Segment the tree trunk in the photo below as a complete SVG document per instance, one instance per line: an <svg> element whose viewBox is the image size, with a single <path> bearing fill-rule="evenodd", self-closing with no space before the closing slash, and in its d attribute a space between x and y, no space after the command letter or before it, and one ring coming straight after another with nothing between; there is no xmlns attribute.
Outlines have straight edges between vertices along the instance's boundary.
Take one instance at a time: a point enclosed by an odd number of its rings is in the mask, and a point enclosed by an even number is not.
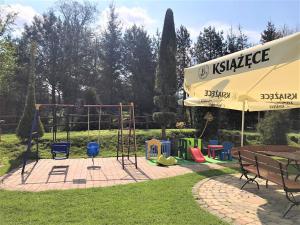
<svg viewBox="0 0 300 225"><path fill-rule="evenodd" d="M195 127L194 126L193 121L192 108L193 107L189 107L189 114L190 118L191 128Z"/></svg>
<svg viewBox="0 0 300 225"><path fill-rule="evenodd" d="M162 126L161 128L162 132L162 137L161 135L162 140L167 140L166 131L166 126Z"/></svg>
<svg viewBox="0 0 300 225"><path fill-rule="evenodd" d="M51 96L52 100L51 98L51 104L56 104L55 90L55 86L53 84L51 87Z"/></svg>

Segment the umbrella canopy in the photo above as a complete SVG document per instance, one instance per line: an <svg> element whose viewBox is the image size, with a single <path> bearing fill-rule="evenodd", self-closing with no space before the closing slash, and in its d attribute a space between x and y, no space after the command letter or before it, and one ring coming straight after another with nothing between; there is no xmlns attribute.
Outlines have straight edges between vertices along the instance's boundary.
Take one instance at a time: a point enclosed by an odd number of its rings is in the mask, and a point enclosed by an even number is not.
<svg viewBox="0 0 300 225"><path fill-rule="evenodd" d="M188 95L193 98L185 101L185 105L195 105L198 100L199 106L212 106L231 109L243 110L243 103L245 106L245 110L252 111L274 110L279 109L300 108L300 32L296 34L234 53L185 69L184 88Z"/></svg>
<svg viewBox="0 0 300 225"><path fill-rule="evenodd" d="M259 45L231 54L185 69L184 82L184 88L189 97L183 102L187 106L198 106L215 107L238 110L242 111L242 138L241 143L243 146L244 115L244 111L255 111L276 110L296 108L300 108L300 32L274 41Z"/></svg>

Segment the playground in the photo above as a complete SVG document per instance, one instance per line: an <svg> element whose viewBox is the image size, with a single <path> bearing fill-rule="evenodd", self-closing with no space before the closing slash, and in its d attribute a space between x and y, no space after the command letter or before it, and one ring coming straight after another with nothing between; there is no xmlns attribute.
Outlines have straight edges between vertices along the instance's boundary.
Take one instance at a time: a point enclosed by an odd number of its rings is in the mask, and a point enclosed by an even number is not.
<svg viewBox="0 0 300 225"><path fill-rule="evenodd" d="M138 170L133 165L127 166L122 170L122 164L114 158L96 158L93 166L92 159L68 159L61 161L57 161L50 159L40 159L37 163L33 162L29 163L26 168L26 172L22 174L21 168L15 170L1 178L0 188L9 190L28 191L62 190L80 188L102 187L146 181L172 177L194 172L201 172L213 169L225 169L221 164L215 164L211 163L207 164L195 164L177 165L170 167L163 167L150 164L144 157L138 157ZM124 163L128 163L127 158ZM130 160L134 160L132 157ZM225 166L230 166L229 164Z"/></svg>
<svg viewBox="0 0 300 225"><path fill-rule="evenodd" d="M300 224L300 35L298 27L294 28L298 15L299 4L280 2L247 2L238 4L234 1L160 1L160 5L152 1L54 1L8 1L0 4L0 225L41 225L46 224L71 225L130 225L134 224L157 225L295 225ZM263 22L267 22L264 30L260 30ZM277 25L271 21L281 21Z"/></svg>

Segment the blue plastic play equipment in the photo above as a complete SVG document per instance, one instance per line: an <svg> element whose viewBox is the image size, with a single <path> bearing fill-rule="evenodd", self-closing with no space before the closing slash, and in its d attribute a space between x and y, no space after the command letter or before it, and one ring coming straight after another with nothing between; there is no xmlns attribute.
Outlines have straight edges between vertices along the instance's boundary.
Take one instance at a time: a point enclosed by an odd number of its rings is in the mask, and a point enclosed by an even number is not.
<svg viewBox="0 0 300 225"><path fill-rule="evenodd" d="M52 158L55 159L67 159L69 156L70 149L71 143L69 142L58 142L51 144L51 150ZM57 157L57 154L62 154L65 156L63 157Z"/></svg>
<svg viewBox="0 0 300 225"><path fill-rule="evenodd" d="M96 142L89 142L87 146L87 154L88 156L93 158L97 156L98 155L100 151L100 147L98 143Z"/></svg>
<svg viewBox="0 0 300 225"><path fill-rule="evenodd" d="M87 146L87 155L92 158L93 166L88 167L88 168L93 169L100 169L100 167L99 166L95 166L94 163L94 157L95 157L99 154L100 150L100 145L96 142L89 142Z"/></svg>
<svg viewBox="0 0 300 225"><path fill-rule="evenodd" d="M220 153L220 158L221 160L225 160L225 158L226 156L228 160L232 160L232 157L231 150L233 147L233 143L229 142L230 141L226 141L222 143L223 147L223 149Z"/></svg>

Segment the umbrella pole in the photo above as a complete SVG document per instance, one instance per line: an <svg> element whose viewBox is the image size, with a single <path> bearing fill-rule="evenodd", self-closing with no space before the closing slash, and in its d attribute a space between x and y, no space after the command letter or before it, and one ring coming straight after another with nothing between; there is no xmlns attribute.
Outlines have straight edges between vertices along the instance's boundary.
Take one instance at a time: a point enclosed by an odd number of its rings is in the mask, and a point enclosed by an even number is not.
<svg viewBox="0 0 300 225"><path fill-rule="evenodd" d="M243 104L242 117L241 132L241 146L243 146L244 142L244 127L245 113L245 101L243 101Z"/></svg>

